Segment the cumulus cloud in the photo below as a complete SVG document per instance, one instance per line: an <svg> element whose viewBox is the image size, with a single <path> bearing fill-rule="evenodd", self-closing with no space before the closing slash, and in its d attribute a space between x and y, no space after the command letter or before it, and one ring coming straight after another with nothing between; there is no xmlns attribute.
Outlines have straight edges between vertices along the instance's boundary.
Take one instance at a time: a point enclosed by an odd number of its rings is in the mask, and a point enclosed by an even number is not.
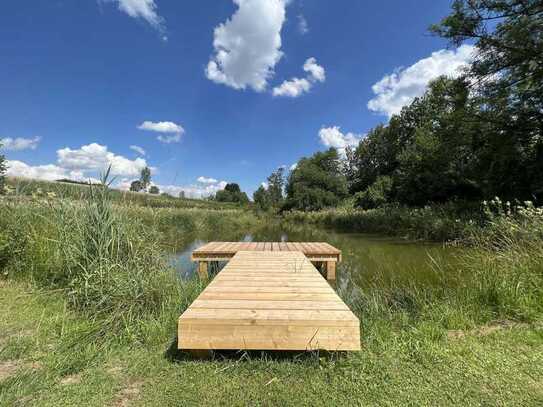
<svg viewBox="0 0 543 407"><path fill-rule="evenodd" d="M208 178L201 176L196 180L200 183L205 184L217 184L219 181L213 178Z"/></svg>
<svg viewBox="0 0 543 407"><path fill-rule="evenodd" d="M107 2L114 2L118 4L118 9L133 18L140 18L148 22L152 26L161 32L165 32L164 19L157 13L157 6L154 0L101 0Z"/></svg>
<svg viewBox="0 0 543 407"><path fill-rule="evenodd" d="M195 199L200 199L211 196L220 190L223 190L227 183L226 181L218 181L213 184L204 184L200 183L186 186L176 185L170 185L152 184L157 186L161 192L177 197L179 196L180 192L184 192L185 197ZM119 183L118 188L122 190L129 190L132 180L128 179L124 179Z"/></svg>
<svg viewBox="0 0 543 407"><path fill-rule="evenodd" d="M403 107L409 104L417 97L423 95L427 88L429 82L443 75L454 78L459 76L464 68L472 62L475 49L472 45L463 45L455 50L440 50L433 53L430 57L422 59L413 65L407 68L399 68L393 73L385 76L378 82L371 87L376 96L368 102L368 108L372 111L391 117L392 115L400 112Z"/></svg>
<svg viewBox="0 0 543 407"><path fill-rule="evenodd" d="M233 0L238 7L235 13L224 23L215 28L213 45L215 51L206 68L206 77L215 82L229 86L235 89L245 89L249 87L258 92L263 92L266 88L268 79L274 75L274 68L283 55L281 48L281 30L285 20L287 0Z"/></svg>
<svg viewBox="0 0 543 407"><path fill-rule="evenodd" d="M294 171L298 166L298 163L295 163L293 164L289 167L290 171Z"/></svg>
<svg viewBox="0 0 543 407"><path fill-rule="evenodd" d="M143 168L147 166L146 160L139 158L132 160L108 151L107 146L103 146L96 143L82 146L78 149L65 148L57 150L57 160L56 164L37 165L34 166L21 161L13 160L7 160L7 174L13 176L52 181L60 179L69 179L79 181L84 181L99 182L97 177L100 173L105 171L111 164L111 174L115 176L138 176Z"/></svg>
<svg viewBox="0 0 543 407"><path fill-rule="evenodd" d="M7 160L7 175L28 178L52 181L64 178L70 177L70 172L66 169L52 164L36 166L31 166L21 161L13 160ZM77 179L82 173L77 172Z"/></svg>
<svg viewBox="0 0 543 407"><path fill-rule="evenodd" d="M324 82L326 79L325 69L317 63L315 58L311 57L304 62L303 70L308 73L307 78L294 78L285 81L280 85L273 89L273 96L280 96L296 98L305 93L309 92L315 83L320 82Z"/></svg>
<svg viewBox="0 0 543 407"><path fill-rule="evenodd" d="M145 159L139 158L132 160L126 158L108 151L107 146L100 145L96 143L82 146L81 148L73 150L67 147L57 151L57 164L63 168L73 170L100 172L111 166L111 175L134 176L139 174L143 168L147 166Z"/></svg>
<svg viewBox="0 0 543 407"><path fill-rule="evenodd" d="M338 125L332 127L322 128L319 132L319 137L322 144L327 147L332 147L337 149L341 156L345 156L345 151L347 147L356 147L364 136L365 135L350 133L343 133Z"/></svg>
<svg viewBox="0 0 543 407"><path fill-rule="evenodd" d="M53 164L32 166L21 161L13 160L7 160L7 168L6 175L34 179L48 181L54 181L63 179L67 179L84 182L99 183L99 179L90 176L86 176L83 171L77 170L69 170Z"/></svg>
<svg viewBox="0 0 543 407"><path fill-rule="evenodd" d="M279 86L275 87L273 90L273 96L282 96L295 98L300 96L304 93L308 93L312 86L312 84L305 78L301 79L297 78L293 78L293 79L285 81Z"/></svg>
<svg viewBox="0 0 543 407"><path fill-rule="evenodd" d="M182 136L185 132L184 128L179 124L169 121L159 122L145 121L136 128L142 130L155 132L159 133L163 133L156 138L161 142L167 144L180 142Z"/></svg>
<svg viewBox="0 0 543 407"><path fill-rule="evenodd" d="M136 145L132 145L128 147L134 151L138 154L142 156L144 156L146 155L146 151L141 147Z"/></svg>
<svg viewBox="0 0 543 407"><path fill-rule="evenodd" d="M137 127L138 129L162 133L184 133L184 130L182 126L173 122L169 121L159 122L145 121Z"/></svg>
<svg viewBox="0 0 543 407"><path fill-rule="evenodd" d="M25 150L29 149L34 150L36 149L41 139L40 137L28 138L11 138L7 137L9 138L4 138L0 139L0 147L6 150L17 151Z"/></svg>
<svg viewBox="0 0 543 407"><path fill-rule="evenodd" d="M314 57L311 57L306 60L303 67L304 71L309 73L312 80L316 82L324 82L326 78L325 71L323 67L319 65Z"/></svg>
<svg viewBox="0 0 543 407"><path fill-rule="evenodd" d="M309 28L308 23L306 19L303 15L298 15L298 31L303 35L307 34L309 32Z"/></svg>

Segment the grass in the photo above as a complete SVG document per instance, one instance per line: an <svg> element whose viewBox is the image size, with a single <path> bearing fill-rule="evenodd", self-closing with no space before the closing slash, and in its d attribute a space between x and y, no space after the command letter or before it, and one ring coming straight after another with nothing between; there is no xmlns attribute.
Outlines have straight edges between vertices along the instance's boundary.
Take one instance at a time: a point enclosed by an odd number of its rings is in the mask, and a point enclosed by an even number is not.
<svg viewBox="0 0 543 407"><path fill-rule="evenodd" d="M441 242L462 239L471 234L485 219L479 208L465 207L450 203L450 204L433 205L422 208L412 208L394 205L368 210L356 209L348 206L315 212L292 211L283 213L283 218L288 222L308 224L312 224L322 227L348 232L375 233L409 239L416 239Z"/></svg>
<svg viewBox="0 0 543 407"><path fill-rule="evenodd" d="M527 206L514 213L491 217L486 228L474 228L469 236L475 249L466 253L457 273L447 273L447 265L435 261L436 284L420 286L416 281L401 285L394 281L375 281L373 286L358 288L350 277L348 262L338 267L338 292L362 321L363 351L354 354L255 352L217 353L212 361L197 361L175 350L176 319L204 287L198 280L178 281L164 256L200 236L239 239L244 231L266 226L264 220L240 209L156 208L122 204L105 189L96 187L85 199L15 196L0 201L0 272L0 293L0 405L293 405L409 404L414 405L540 405L543 401L543 211Z"/></svg>
<svg viewBox="0 0 543 407"><path fill-rule="evenodd" d="M465 336L431 335L421 326L383 336L373 330L362 334L366 344L362 352L345 355L241 353L217 355L213 361L195 361L183 354L167 353L175 332L174 326L156 342L141 346L110 341L97 345L75 341L79 332L86 329L87 321L69 307L61 293L35 292L23 283L3 282L0 305L5 312L0 319L1 340L0 367L9 360L17 365L17 370L9 377L0 382L0 405L113 405L124 402L136 405L392 405L404 404L419 405L539 405L543 399L543 373L540 367L543 363L543 334L540 327L527 325L511 326L484 334L467 331Z"/></svg>
<svg viewBox="0 0 543 407"><path fill-rule="evenodd" d="M114 201L122 205L127 206L131 205L154 208L175 208L179 209L188 208L213 209L234 209L239 208L239 205L230 203L224 203L206 200L183 198L179 198L167 195L155 195L144 193L137 193L112 189L110 192L110 198ZM42 181L16 177L6 177L6 183L11 193L20 196L26 196L36 199L50 197L55 197L67 199L82 200L87 199L89 192L89 185L60 182Z"/></svg>

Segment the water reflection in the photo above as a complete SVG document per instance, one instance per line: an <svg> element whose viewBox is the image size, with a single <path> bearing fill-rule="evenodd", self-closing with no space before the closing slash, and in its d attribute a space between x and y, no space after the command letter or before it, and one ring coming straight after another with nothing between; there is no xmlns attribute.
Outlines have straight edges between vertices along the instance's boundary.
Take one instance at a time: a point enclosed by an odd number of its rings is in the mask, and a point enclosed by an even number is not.
<svg viewBox="0 0 543 407"><path fill-rule="evenodd" d="M254 241L325 241L342 250L343 260L338 269L338 288L354 283L359 286L372 287L385 284L419 283L433 284L439 281L440 274L453 272L458 261L456 256L462 249L422 242L414 242L366 234L342 233L310 227L295 226L276 223L238 235L238 240L247 242ZM232 239L227 237L215 236L211 238L206 235L206 239L196 239L186 246L173 257L172 262L182 279L192 278L196 272L196 264L191 261L191 252L211 240L219 241ZM210 273L217 272L223 265L216 264L211 267Z"/></svg>

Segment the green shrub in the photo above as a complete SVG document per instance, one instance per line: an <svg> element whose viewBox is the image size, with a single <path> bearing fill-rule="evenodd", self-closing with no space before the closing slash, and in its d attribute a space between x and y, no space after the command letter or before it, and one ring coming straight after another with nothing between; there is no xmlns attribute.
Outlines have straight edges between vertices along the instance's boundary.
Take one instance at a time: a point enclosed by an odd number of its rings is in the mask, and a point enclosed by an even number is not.
<svg viewBox="0 0 543 407"><path fill-rule="evenodd" d="M392 189L392 179L388 176L381 176L369 187L363 191L355 194L355 207L366 209L374 209L382 206L389 202L390 196Z"/></svg>

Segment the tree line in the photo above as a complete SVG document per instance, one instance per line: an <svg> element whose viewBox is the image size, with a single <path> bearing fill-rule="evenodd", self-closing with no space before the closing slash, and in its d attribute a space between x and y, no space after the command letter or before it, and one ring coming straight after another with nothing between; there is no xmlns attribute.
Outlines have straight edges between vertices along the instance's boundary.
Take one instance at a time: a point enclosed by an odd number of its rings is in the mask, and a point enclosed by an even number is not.
<svg viewBox="0 0 543 407"><path fill-rule="evenodd" d="M509 200L530 200L540 204L543 197L543 2L539 0L458 0L453 2L451 14L430 28L431 32L448 40L456 47L467 41L474 43L476 51L473 63L456 79L441 77L430 84L426 93L392 116L388 124L376 126L355 148L348 149L342 158L334 148L300 160L296 168L286 177L279 169L268 178L268 188L261 187L254 194L254 202L263 209L274 207L279 209L317 210L338 205L344 198L352 197L356 206L368 209L391 203L419 206L446 201L477 201L497 196ZM287 196L278 193L284 187Z"/></svg>

